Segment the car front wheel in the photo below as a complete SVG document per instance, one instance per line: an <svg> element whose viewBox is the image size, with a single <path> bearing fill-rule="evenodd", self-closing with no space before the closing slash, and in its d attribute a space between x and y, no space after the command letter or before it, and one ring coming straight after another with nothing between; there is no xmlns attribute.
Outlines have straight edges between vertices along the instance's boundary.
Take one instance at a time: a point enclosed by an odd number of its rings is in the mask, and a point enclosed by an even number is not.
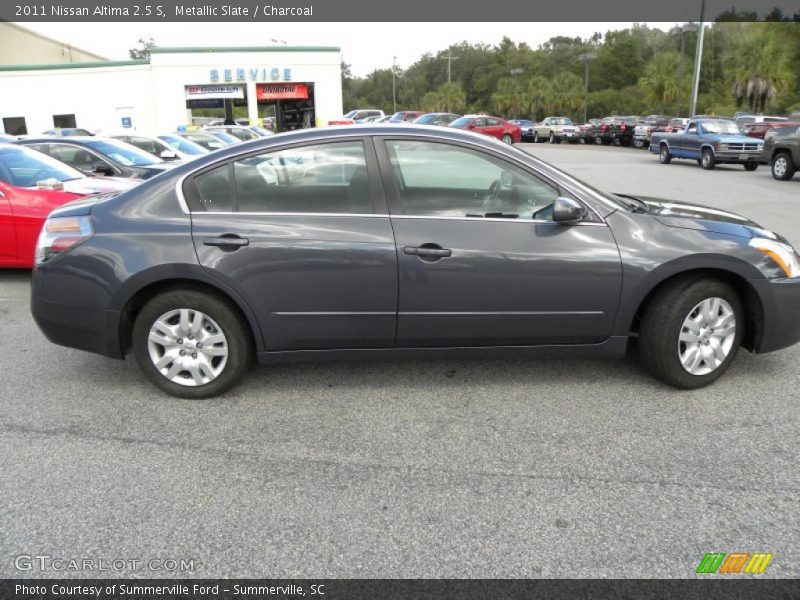
<svg viewBox="0 0 800 600"><path fill-rule="evenodd" d="M758 167L758 163L754 162L745 162L747 163L743 163L743 166L746 171L755 171Z"/></svg>
<svg viewBox="0 0 800 600"><path fill-rule="evenodd" d="M668 147L666 144L662 144L659 150L659 159L661 164L669 164L672 158Z"/></svg>
<svg viewBox="0 0 800 600"><path fill-rule="evenodd" d="M734 359L742 338L744 326L743 318L744 312L740 298L730 286L720 281L696 277L681 279L659 291L651 301L642 319L639 334L639 351L643 365L659 380L680 389L694 389L710 384L723 374Z"/></svg>
<svg viewBox="0 0 800 600"><path fill-rule="evenodd" d="M704 148L702 152L701 157L701 167L706 170L713 170L715 166L716 162L715 157L713 151L708 148Z"/></svg>
<svg viewBox="0 0 800 600"><path fill-rule="evenodd" d="M796 171L795 166L789 154L785 152L781 152L773 157L771 165L772 176L777 180L788 180L792 178Z"/></svg>
<svg viewBox="0 0 800 600"><path fill-rule="evenodd" d="M502 137L502 141L507 144L510 145L513 143L513 139L511 135L505 133Z"/></svg>
<svg viewBox="0 0 800 600"><path fill-rule="evenodd" d="M151 382L170 395L195 399L211 397L224 393L240 380L250 364L252 355L250 340L244 325L232 307L226 302L212 295L196 290L174 290L156 296L141 309L134 323L132 344L134 355L141 369Z"/></svg>

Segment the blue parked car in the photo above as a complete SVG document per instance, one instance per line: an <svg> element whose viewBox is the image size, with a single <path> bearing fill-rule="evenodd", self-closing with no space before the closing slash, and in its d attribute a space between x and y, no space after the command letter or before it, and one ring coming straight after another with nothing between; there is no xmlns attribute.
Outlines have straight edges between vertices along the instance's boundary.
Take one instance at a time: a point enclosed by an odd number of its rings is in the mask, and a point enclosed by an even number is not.
<svg viewBox="0 0 800 600"><path fill-rule="evenodd" d="M717 164L729 163L742 164L746 170L753 171L757 169L763 144L760 140L742 135L734 120L712 118L690 119L682 131L669 133L663 132L654 132L651 138L650 151L659 154L661 164L667 164L674 158L682 158L693 159L705 169L710 170Z"/></svg>

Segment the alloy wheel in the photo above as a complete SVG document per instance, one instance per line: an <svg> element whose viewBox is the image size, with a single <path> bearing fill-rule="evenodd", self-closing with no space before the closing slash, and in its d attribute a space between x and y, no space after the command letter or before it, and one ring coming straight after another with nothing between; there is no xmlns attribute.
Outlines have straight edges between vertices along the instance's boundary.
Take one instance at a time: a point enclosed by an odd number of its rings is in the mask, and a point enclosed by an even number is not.
<svg viewBox="0 0 800 600"><path fill-rule="evenodd" d="M216 379L223 371L227 363L229 350L226 336L218 324L203 312L187 308L180 308L164 313L155 321L150 329L148 340L148 350L151 361L161 374L172 382L185 386L198 386L207 384Z"/></svg>
<svg viewBox="0 0 800 600"><path fill-rule="evenodd" d="M788 166L787 160L785 156L782 155L775 158L773 165L773 171L774 175L778 178L783 178L786 174Z"/></svg>
<svg viewBox="0 0 800 600"><path fill-rule="evenodd" d="M731 352L736 335L736 317L731 304L722 298L714 297L699 302L687 315L680 330L678 342L678 356L681 364L688 373L699 376L711 373L723 364Z"/></svg>

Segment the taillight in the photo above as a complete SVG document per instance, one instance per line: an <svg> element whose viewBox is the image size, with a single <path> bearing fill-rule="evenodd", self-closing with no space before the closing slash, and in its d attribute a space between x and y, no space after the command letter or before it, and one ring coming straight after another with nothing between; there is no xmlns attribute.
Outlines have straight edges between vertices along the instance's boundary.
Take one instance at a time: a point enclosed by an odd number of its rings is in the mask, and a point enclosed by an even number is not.
<svg viewBox="0 0 800 600"><path fill-rule="evenodd" d="M71 248L94 235L90 217L86 216L78 216L76 217L51 217L46 220L38 239L35 257L35 264L42 264L54 256L67 251Z"/></svg>
<svg viewBox="0 0 800 600"><path fill-rule="evenodd" d="M622 123L620 127L621 132L622 131L626 131L627 127L628 126L624 123Z"/></svg>
<svg viewBox="0 0 800 600"><path fill-rule="evenodd" d="M608 125L604 123L603 125L602 123L601 129L602 131L606 131L608 129Z"/></svg>

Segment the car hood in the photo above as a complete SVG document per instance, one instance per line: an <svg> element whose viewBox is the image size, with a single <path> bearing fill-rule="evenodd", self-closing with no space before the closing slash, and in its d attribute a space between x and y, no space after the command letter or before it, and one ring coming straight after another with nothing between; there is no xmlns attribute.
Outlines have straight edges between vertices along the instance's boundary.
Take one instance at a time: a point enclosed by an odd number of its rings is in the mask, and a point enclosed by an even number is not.
<svg viewBox="0 0 800 600"><path fill-rule="evenodd" d="M124 191L137 185L141 181L134 179L130 179L110 177L88 177L84 178L70 180L63 182L64 190L72 193L84 195Z"/></svg>
<svg viewBox="0 0 800 600"><path fill-rule="evenodd" d="M645 202L648 208L647 213L664 225L670 227L701 230L747 238L764 237L775 239L779 237L747 218L733 213L701 205L643 196L631 196L623 194L616 194L625 198L634 198Z"/></svg>
<svg viewBox="0 0 800 600"><path fill-rule="evenodd" d="M705 138L708 140L712 140L730 144L737 144L752 143L760 141L750 137L739 134L705 134Z"/></svg>

